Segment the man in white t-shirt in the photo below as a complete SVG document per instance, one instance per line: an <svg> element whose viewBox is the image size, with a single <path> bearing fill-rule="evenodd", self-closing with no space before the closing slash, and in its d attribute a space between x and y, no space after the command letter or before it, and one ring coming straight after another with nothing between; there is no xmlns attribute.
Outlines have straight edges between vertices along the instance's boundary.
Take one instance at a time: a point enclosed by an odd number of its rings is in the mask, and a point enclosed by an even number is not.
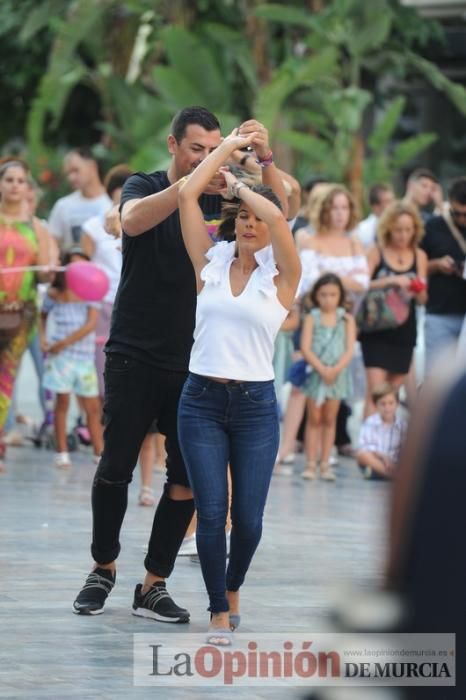
<svg viewBox="0 0 466 700"><path fill-rule="evenodd" d="M68 181L75 192L57 200L51 211L48 222L48 228L58 241L61 250L66 250L79 244L82 230L83 223L93 216L103 215L112 205L111 200L107 194L101 180L98 165L90 150L85 148L76 148L69 152L64 158L64 168Z"/></svg>
<svg viewBox="0 0 466 700"><path fill-rule="evenodd" d="M108 234L104 228L104 214L89 218L83 223L80 241L81 248L91 260L105 271L109 279L109 289L102 302L96 329L97 337L95 359L99 384L99 394L103 399L104 391L103 374L105 358L103 348L109 336L112 309L120 279L122 262L122 243L121 239ZM119 205L123 185L133 172L127 165L117 165L110 170L105 177L104 184L107 193L113 205Z"/></svg>
<svg viewBox="0 0 466 700"><path fill-rule="evenodd" d="M363 246L367 249L374 245L376 241L377 227L379 219L386 207L394 201L395 197L393 190L390 185L382 183L371 185L369 190L368 197L371 210L371 214L365 219L360 222L355 231Z"/></svg>

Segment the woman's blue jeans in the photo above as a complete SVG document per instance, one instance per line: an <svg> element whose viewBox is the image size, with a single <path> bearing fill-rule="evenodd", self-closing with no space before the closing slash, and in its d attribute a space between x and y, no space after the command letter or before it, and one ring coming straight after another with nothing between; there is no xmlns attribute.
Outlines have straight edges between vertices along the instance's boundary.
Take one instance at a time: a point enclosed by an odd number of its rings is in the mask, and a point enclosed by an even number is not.
<svg viewBox="0 0 466 700"><path fill-rule="evenodd" d="M277 405L273 381L220 383L191 373L183 388L178 411L178 428L180 445L194 496L197 513L197 545L202 571L210 602L209 610L214 613L229 611L225 590L237 591L242 584L261 537L263 514L279 442L279 427ZM229 564L226 571L226 546L225 529L229 503L227 473L229 463L232 481L231 510L232 523Z"/></svg>

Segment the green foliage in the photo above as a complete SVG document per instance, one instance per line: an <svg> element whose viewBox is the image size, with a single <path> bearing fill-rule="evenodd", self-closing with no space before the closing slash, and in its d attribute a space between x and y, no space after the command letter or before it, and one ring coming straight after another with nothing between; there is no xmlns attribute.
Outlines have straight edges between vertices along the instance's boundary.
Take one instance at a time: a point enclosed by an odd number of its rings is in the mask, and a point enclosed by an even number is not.
<svg viewBox="0 0 466 700"><path fill-rule="evenodd" d="M372 131L367 140L368 145L372 151L380 152L386 149L395 131L406 104L406 98L399 96L386 106L384 113Z"/></svg>
<svg viewBox="0 0 466 700"><path fill-rule="evenodd" d="M466 90L461 84L452 82L432 63L421 57L411 52L407 52L406 58L409 65L418 71L429 82L438 90L445 93L448 98L462 114L466 115Z"/></svg>
<svg viewBox="0 0 466 700"><path fill-rule="evenodd" d="M270 3L265 5L259 6L255 9L255 15L261 18L280 23L281 24L289 24L312 29L316 29L316 21L309 11L297 8Z"/></svg>
<svg viewBox="0 0 466 700"><path fill-rule="evenodd" d="M360 128L365 108L372 102L373 97L368 91L353 87L348 87L341 89L336 89L322 95L322 106L329 119L331 119L336 129L342 131L347 131L351 133L356 133Z"/></svg>
<svg viewBox="0 0 466 700"><path fill-rule="evenodd" d="M47 1L35 6L28 14L22 27L20 32L19 37L22 42L28 42L42 30L48 27L53 18L58 18L63 14L64 4L62 0L47 0Z"/></svg>
<svg viewBox="0 0 466 700"><path fill-rule="evenodd" d="M423 151L436 141L437 137L434 133L424 133L407 139L396 145L391 156L391 164L394 169L398 169L410 161L421 152Z"/></svg>
<svg viewBox="0 0 466 700"><path fill-rule="evenodd" d="M29 154L34 163L45 156L47 173L56 169L50 146L59 144L57 159L66 145L66 120L75 121L77 94L85 88L97 100L96 116L80 126L83 138L100 140L95 149L109 165L122 160L141 170L164 166L167 162L166 136L173 113L187 104L202 103L219 115L225 133L252 113L269 127L273 139L290 147L298 176L315 171L343 181L355 168L355 144L366 129L377 104L378 121L366 140L364 180L387 179L433 142L433 134L422 134L397 144L397 128L406 108L406 98L387 96L378 88L367 90L367 75L377 87L381 74L408 80L413 74L421 76L446 96L462 114L466 114L466 91L419 54L422 48L443 40L438 23L421 19L414 9L401 6L399 0L326 0L321 11L312 13L301 0L268 3L264 0L200 0L194 3L181 0L4 0L0 4L0 60L3 67L0 122L7 137L24 131L26 112ZM137 63L137 71L128 77L128 66Z"/></svg>
<svg viewBox="0 0 466 700"><path fill-rule="evenodd" d="M434 133L425 133L403 140L391 149L387 147L374 150L371 154L366 157L364 164L364 181L366 185L376 182L390 182L393 178L393 174L408 164L417 156L436 141L437 137Z"/></svg>
<svg viewBox="0 0 466 700"><path fill-rule="evenodd" d="M7 151L11 150L10 141L17 141L22 140L28 111L42 73L46 70L48 52L52 39L51 34L46 31L41 32L37 40L29 42L26 46L19 43L18 36L29 15L34 9L37 0L1 0L0 5L0 58L1 72L0 111L0 131L2 142L2 150Z"/></svg>
<svg viewBox="0 0 466 700"><path fill-rule="evenodd" d="M392 26L393 17L384 0L371 0L371 2L362 3L358 3L358 7L362 10L362 15L359 19L356 15L351 27L353 34L348 43L348 50L354 55L363 57L372 51L377 50L383 46L386 42L390 33Z"/></svg>
<svg viewBox="0 0 466 700"><path fill-rule="evenodd" d="M99 25L103 13L110 4L110 0L102 0L98 3L88 0L80 0L80 2L73 3L70 8L70 14L56 21L57 32L50 56L48 69L40 83L37 96L32 105L28 121L28 142L33 155L43 148L43 134L47 115L52 117L51 128L57 128L68 98L73 88L85 78L89 77L90 71L77 52L78 47L92 32ZM34 25L40 29L39 17ZM32 30L30 25L27 31L29 37Z"/></svg>
<svg viewBox="0 0 466 700"><path fill-rule="evenodd" d="M171 26L161 31L160 38L165 48L166 56L171 68L158 67L156 71L164 70L169 77L172 84L169 90L166 79L164 89L166 95L170 96L171 91L177 90L177 83L183 83L182 92L186 93L187 99L183 96L174 104L192 104L196 97L202 96L202 103L210 105L214 109L228 104L230 96L228 91L228 87L220 69L214 52L209 48L194 34L177 26Z"/></svg>
<svg viewBox="0 0 466 700"><path fill-rule="evenodd" d="M322 12L313 15L304 9L288 8L278 4L262 5L255 10L257 15L285 27L294 26L300 34L300 40L307 50L291 57L276 69L270 83L262 88L257 97L256 110L259 117L273 124L278 117L287 121L292 127L280 138L301 154L297 160L301 171L323 172L335 179L344 180L360 167L354 162L355 144L361 134L364 116L373 109L375 94L361 88L361 73L363 68L378 78L382 72L404 77L415 71L445 93L463 114L466 107L466 92L463 87L450 81L431 63L417 54L413 48L433 40L441 40L442 33L437 23L420 21L417 13L411 9L403 8L394 0L372 0L368 3L357 0L334 0L326 4ZM421 134L402 142L392 149L391 144L407 101L401 96L388 104L385 114L367 140L369 151L365 158L364 177L367 182L374 178L392 179L395 171L431 145L435 139L434 134ZM319 73L314 81L300 81L306 66L319 62L328 51L332 51L332 71ZM313 116L306 125L301 104L303 100L312 105ZM324 128L323 121L330 129Z"/></svg>
<svg viewBox="0 0 466 700"><path fill-rule="evenodd" d="M337 54L334 48L330 47L305 61L301 61L295 58L291 58L276 70L269 83L263 87L258 93L255 106L255 113L258 119L267 124L273 133L278 115L286 102L297 90L304 88L311 89L316 82L324 86L337 71Z"/></svg>

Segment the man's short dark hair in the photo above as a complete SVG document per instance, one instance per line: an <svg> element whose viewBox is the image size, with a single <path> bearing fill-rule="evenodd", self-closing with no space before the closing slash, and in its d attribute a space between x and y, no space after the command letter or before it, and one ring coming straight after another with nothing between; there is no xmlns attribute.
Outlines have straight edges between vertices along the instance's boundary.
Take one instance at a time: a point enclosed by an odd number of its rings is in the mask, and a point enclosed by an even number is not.
<svg viewBox="0 0 466 700"><path fill-rule="evenodd" d="M68 151L67 156L75 154L79 155L82 159L91 160L97 161L90 147L84 146L80 147L74 147Z"/></svg>
<svg viewBox="0 0 466 700"><path fill-rule="evenodd" d="M439 183L439 179L437 177L430 169L424 168L417 168L409 175L408 182L414 182L424 178L428 179L437 184Z"/></svg>
<svg viewBox="0 0 466 700"><path fill-rule="evenodd" d="M220 130L220 123L213 113L203 107L196 106L185 108L176 114L172 122L170 132L175 138L178 145L184 137L188 126L192 124L198 125L208 131Z"/></svg>
<svg viewBox="0 0 466 700"><path fill-rule="evenodd" d="M75 147L69 150L66 154L65 158L73 155L77 155L83 159L92 161L96 163L99 179L102 180L103 176L103 169L101 161L95 156L91 148L87 146L81 146L79 147Z"/></svg>
<svg viewBox="0 0 466 700"><path fill-rule="evenodd" d="M369 188L368 197L369 204L372 206L380 204L380 198L383 193L388 192L392 192L392 188L389 184L383 183L376 183Z"/></svg>
<svg viewBox="0 0 466 700"><path fill-rule="evenodd" d="M448 191L448 197L450 201L454 201L462 205L466 205L466 177L463 176L453 181Z"/></svg>

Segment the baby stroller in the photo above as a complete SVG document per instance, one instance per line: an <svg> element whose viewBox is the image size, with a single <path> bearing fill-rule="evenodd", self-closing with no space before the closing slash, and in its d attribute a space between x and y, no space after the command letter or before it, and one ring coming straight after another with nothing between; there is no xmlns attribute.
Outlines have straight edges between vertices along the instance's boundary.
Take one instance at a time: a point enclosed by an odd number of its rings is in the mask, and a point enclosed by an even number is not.
<svg viewBox="0 0 466 700"><path fill-rule="evenodd" d="M45 390L46 400L46 413L44 421L36 430L30 438L36 448L43 448L56 451L54 424L54 394L48 390ZM79 416L75 425L71 432L67 435L67 448L69 452L73 452L77 450L80 444L87 446L90 445L90 436L87 428L82 422L81 416Z"/></svg>

